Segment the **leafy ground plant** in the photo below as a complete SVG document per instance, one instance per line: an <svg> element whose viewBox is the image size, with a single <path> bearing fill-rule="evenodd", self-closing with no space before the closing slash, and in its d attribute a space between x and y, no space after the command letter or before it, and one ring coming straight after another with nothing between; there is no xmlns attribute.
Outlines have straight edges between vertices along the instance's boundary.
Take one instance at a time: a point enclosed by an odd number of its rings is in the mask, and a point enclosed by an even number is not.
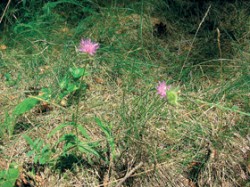
<svg viewBox="0 0 250 187"><path fill-rule="evenodd" d="M9 168L6 170L0 170L0 185L3 187L7 187L14 186L19 176L19 171L18 167L15 163L11 163Z"/></svg>

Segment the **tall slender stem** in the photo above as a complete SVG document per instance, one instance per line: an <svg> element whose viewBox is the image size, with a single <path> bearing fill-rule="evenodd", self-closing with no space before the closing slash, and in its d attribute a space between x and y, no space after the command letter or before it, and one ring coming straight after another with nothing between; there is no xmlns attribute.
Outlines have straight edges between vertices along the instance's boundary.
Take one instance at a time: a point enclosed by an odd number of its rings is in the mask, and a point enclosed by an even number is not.
<svg viewBox="0 0 250 187"><path fill-rule="evenodd" d="M81 90L83 83L83 77L85 75L86 71L86 66L87 64L85 63L83 76L82 77L80 77L79 91L80 90L77 100L77 103L75 113L73 114L73 118L74 126L77 139L79 135L79 134L77 126L79 113L80 101L82 94ZM77 150L79 146L79 143L77 140Z"/></svg>

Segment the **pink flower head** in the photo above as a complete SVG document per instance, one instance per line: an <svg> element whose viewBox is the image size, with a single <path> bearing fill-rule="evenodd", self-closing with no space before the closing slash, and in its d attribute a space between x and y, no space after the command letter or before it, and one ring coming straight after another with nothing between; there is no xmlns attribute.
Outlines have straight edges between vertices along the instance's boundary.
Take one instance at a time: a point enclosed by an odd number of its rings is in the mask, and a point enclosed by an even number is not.
<svg viewBox="0 0 250 187"><path fill-rule="evenodd" d="M82 39L80 43L79 50L81 52L89 54L92 56L97 52L95 51L99 48L99 44L97 43L91 42L91 40L89 39L85 39L87 40Z"/></svg>
<svg viewBox="0 0 250 187"><path fill-rule="evenodd" d="M157 92L160 96L162 98L166 97L166 93L169 89L170 91L171 85L166 85L166 82L164 81L161 82L160 81L157 87Z"/></svg>

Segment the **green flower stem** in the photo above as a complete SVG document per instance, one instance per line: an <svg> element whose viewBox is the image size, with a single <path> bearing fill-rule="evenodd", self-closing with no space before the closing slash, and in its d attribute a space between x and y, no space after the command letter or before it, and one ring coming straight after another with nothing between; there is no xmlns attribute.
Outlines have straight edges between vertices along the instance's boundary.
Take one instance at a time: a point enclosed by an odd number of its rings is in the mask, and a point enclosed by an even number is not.
<svg viewBox="0 0 250 187"><path fill-rule="evenodd" d="M73 114L73 119L75 131L77 138L79 135L79 134L77 126L78 121L79 109L80 100L82 95L81 93L82 93L80 89L77 101L76 110L75 109L75 114ZM80 77L80 81L79 88L81 89L83 84L83 77L84 76ZM83 76L84 75L85 75L87 63L85 63L84 70ZM77 144L77 150L79 147L79 143L77 140L76 144L77 142L76 146Z"/></svg>

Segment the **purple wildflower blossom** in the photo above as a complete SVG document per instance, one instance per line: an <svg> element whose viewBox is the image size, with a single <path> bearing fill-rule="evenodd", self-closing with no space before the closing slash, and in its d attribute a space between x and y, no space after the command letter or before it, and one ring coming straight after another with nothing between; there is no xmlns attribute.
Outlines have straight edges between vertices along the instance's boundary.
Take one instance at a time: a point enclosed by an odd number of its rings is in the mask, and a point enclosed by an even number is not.
<svg viewBox="0 0 250 187"><path fill-rule="evenodd" d="M99 48L99 44L97 43L91 42L91 40L89 39L85 39L87 40L82 39L80 43L79 50L81 52L89 54L92 56L97 52L95 51Z"/></svg>
<svg viewBox="0 0 250 187"><path fill-rule="evenodd" d="M170 91L171 85L166 85L166 82L164 81L161 82L160 81L157 87L157 93L161 96L159 97L163 98L167 96L166 93L169 89Z"/></svg>

